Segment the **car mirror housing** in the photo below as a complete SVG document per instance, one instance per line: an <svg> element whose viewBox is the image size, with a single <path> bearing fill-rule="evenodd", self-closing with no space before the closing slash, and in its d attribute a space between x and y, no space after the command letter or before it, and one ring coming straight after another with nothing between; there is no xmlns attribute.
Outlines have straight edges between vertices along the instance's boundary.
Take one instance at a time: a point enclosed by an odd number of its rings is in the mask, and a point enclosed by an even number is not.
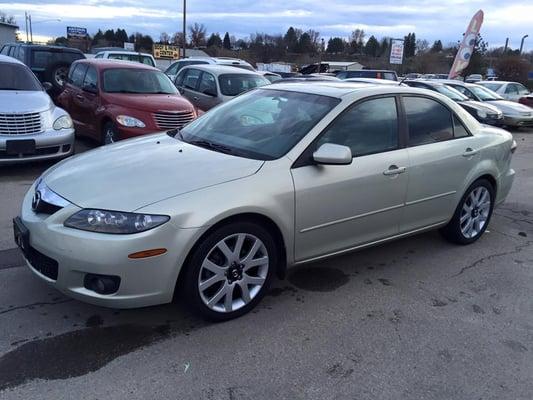
<svg viewBox="0 0 533 400"><path fill-rule="evenodd" d="M325 143L318 148L313 154L313 159L317 164L328 165L348 165L352 163L353 158L352 153L350 148L346 146L330 143Z"/></svg>

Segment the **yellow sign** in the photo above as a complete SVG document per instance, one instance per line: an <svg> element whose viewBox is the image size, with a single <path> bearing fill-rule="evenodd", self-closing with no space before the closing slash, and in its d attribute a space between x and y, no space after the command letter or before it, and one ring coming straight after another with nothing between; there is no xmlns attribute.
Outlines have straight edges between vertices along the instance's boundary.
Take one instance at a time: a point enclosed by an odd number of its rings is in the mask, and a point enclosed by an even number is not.
<svg viewBox="0 0 533 400"><path fill-rule="evenodd" d="M159 59L172 59L174 60L179 59L180 52L179 47L174 45L158 44L153 44L153 54L154 58Z"/></svg>

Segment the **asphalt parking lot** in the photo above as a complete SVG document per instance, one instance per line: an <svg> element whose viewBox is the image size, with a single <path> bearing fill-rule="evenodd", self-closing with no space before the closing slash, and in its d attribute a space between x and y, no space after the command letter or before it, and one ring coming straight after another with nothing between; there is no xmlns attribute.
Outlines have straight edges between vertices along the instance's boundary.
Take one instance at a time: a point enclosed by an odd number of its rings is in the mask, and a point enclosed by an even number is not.
<svg viewBox="0 0 533 400"><path fill-rule="evenodd" d="M476 244L462 248L445 242L436 231L292 270L287 280L278 282L255 311L236 320L214 325L198 319L178 304L134 310L117 310L94 307L65 297L36 279L23 265L12 239L11 218L16 215L27 187L52 163L0 167L0 399L231 399L469 399L532 399L533 390L533 129L513 131L518 147L513 162L517 177L508 201L496 210L486 234ZM91 142L78 142L77 152L93 147Z"/></svg>

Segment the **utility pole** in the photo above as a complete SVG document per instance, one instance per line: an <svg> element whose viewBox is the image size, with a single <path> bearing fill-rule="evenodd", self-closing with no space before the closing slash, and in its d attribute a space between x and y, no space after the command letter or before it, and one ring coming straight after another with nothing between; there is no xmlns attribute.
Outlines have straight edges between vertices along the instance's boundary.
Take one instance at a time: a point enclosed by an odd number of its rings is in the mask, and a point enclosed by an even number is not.
<svg viewBox="0 0 533 400"><path fill-rule="evenodd" d="M25 14L25 20L26 36L26 43L28 43L29 36L28 27L28 15L26 11Z"/></svg>
<svg viewBox="0 0 533 400"><path fill-rule="evenodd" d="M33 43L32 25L32 23L31 14L29 14L28 17L29 22L30 36L30 42Z"/></svg>
<svg viewBox="0 0 533 400"><path fill-rule="evenodd" d="M509 38L506 38L505 46L504 48L504 53L503 51L504 55L507 51L509 42Z"/></svg>
<svg viewBox="0 0 533 400"><path fill-rule="evenodd" d="M530 35L528 35L527 34L523 36L521 40L521 42L519 54L522 54L523 47L525 39Z"/></svg>
<svg viewBox="0 0 533 400"><path fill-rule="evenodd" d="M182 57L185 58L186 56L186 11L186 0L183 0L183 29L182 48L183 46Z"/></svg>

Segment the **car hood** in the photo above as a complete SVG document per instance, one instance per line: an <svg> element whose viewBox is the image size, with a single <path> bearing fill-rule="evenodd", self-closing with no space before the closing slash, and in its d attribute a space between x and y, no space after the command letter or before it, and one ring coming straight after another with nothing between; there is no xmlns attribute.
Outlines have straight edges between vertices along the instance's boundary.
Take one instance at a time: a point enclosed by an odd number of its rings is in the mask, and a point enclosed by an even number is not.
<svg viewBox="0 0 533 400"><path fill-rule="evenodd" d="M193 105L185 98L178 94L171 95L163 94L146 94L148 95L138 94L112 93L105 93L106 100L111 104L127 108L148 112L161 112L168 111L172 112L179 111L194 111Z"/></svg>
<svg viewBox="0 0 533 400"><path fill-rule="evenodd" d="M81 208L93 208L126 211L133 211L147 205L175 196L252 175L260 169L264 161L243 158L217 152L191 145L173 138L165 134L156 134L128 140L105 146L79 155L63 161L48 170L43 176L44 183L53 191Z"/></svg>
<svg viewBox="0 0 533 400"><path fill-rule="evenodd" d="M497 107L488 103L485 103L477 101L470 100L466 100L461 102L460 103L460 104L466 106L464 107L469 107L476 110L481 110L486 112L489 113L497 114L501 112Z"/></svg>
<svg viewBox="0 0 533 400"><path fill-rule="evenodd" d="M49 110L54 105L46 92L42 91L24 91L0 90L0 104L2 104L2 113L15 113L38 112Z"/></svg>
<svg viewBox="0 0 533 400"><path fill-rule="evenodd" d="M513 113L515 114L521 112L531 112L530 108L524 105L518 103L505 100L495 100L491 101L486 102L500 109L504 114L507 113Z"/></svg>

